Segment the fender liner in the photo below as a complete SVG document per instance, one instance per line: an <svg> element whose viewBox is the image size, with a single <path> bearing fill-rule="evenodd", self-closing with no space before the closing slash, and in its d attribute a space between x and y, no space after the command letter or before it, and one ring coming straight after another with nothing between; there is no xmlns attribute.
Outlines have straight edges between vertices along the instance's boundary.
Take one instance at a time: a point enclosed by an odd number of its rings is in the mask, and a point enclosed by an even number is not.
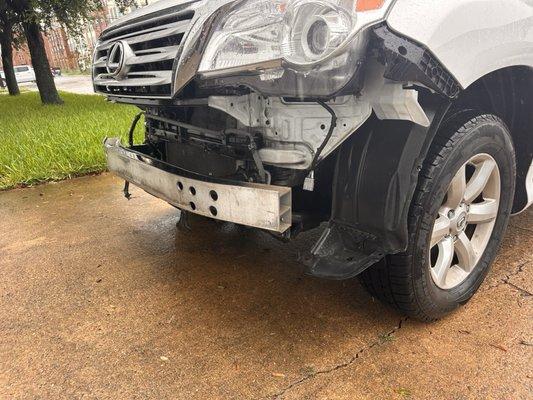
<svg viewBox="0 0 533 400"><path fill-rule="evenodd" d="M304 261L311 275L332 279L347 279L356 276L388 254L395 254L406 250L408 245L408 216L412 199L418 182L418 176L432 141L452 103L440 96L428 95L423 97L424 108L431 122L430 127L424 127L408 121L380 121L374 115L341 146L337 155L335 174L333 180L333 193L332 216L328 226L308 257Z"/></svg>

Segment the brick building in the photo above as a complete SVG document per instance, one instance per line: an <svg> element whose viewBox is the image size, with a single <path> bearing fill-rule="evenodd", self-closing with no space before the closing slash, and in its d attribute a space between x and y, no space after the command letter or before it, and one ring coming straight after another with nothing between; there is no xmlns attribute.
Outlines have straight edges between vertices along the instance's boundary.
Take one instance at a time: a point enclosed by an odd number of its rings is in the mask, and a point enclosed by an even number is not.
<svg viewBox="0 0 533 400"><path fill-rule="evenodd" d="M29 52L29 51L26 45L22 45L20 49L14 49L13 52L13 59L14 65L27 65L31 64L31 58ZM0 61L0 67L1 65L1 59Z"/></svg>
<svg viewBox="0 0 533 400"><path fill-rule="evenodd" d="M78 56L75 50L74 51L64 28L58 25L53 27L51 30L47 31L43 37L48 58L51 67L58 67L64 70L73 70L78 68Z"/></svg>
<svg viewBox="0 0 533 400"><path fill-rule="evenodd" d="M57 26L43 34L43 39L48 59L51 67L59 67L65 70L74 69L78 68L78 57L75 51L73 51L69 43L67 35L63 27ZM15 66L20 65L31 65L31 57L27 45L23 44L18 48L13 48L13 62ZM0 59L0 70L2 67Z"/></svg>

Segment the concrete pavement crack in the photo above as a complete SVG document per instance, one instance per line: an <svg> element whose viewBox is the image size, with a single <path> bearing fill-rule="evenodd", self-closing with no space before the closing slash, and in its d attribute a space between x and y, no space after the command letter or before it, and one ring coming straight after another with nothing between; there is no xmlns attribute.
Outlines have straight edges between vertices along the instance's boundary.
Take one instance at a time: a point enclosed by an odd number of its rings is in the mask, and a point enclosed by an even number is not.
<svg viewBox="0 0 533 400"><path fill-rule="evenodd" d="M523 295L528 297L533 296L533 294L527 290L517 285L510 282L504 282L508 285L512 287L523 294Z"/></svg>
<svg viewBox="0 0 533 400"><path fill-rule="evenodd" d="M272 395L267 396L266 399L276 400L280 400L292 389L303 384L312 379L318 376L328 374L350 366L364 353L372 349L385 343L391 339L395 333L399 331L402 327L403 323L407 321L409 317L404 317L399 322L396 327L385 333L378 336L378 340L374 341L358 350L357 352L348 359L340 363L312 373L304 376L299 379L294 381L276 393Z"/></svg>
<svg viewBox="0 0 533 400"><path fill-rule="evenodd" d="M532 261L530 260L527 261L519 265L511 272L506 275L495 283L486 287L483 291L484 292L498 287L502 285L509 285L517 288L522 290L528 293L530 293L523 289L522 289L515 285L510 282L510 279L517 276L523 272L524 272L525 267Z"/></svg>
<svg viewBox="0 0 533 400"><path fill-rule="evenodd" d="M384 334L378 336L379 339L358 350L352 357L338 364L314 372L304 376L292 382L273 395L269 395L264 399L277 400L281 400L290 391L296 387L302 385L318 376L329 374L348 367L358 360L362 354L370 350L375 347L379 346L386 342L397 332L402 328L402 324L409 319L406 317L401 319L396 327ZM494 284L487 287L482 291L486 291L504 285L509 285L527 296L533 295L528 291L510 282L510 279L524 272L525 268L532 260L529 260L517 266L514 270L503 277Z"/></svg>

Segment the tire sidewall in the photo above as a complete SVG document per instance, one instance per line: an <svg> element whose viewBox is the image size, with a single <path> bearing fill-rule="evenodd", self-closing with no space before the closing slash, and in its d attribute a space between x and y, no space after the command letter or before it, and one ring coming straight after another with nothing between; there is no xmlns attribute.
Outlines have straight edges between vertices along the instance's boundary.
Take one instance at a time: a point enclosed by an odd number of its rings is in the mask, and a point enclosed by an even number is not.
<svg viewBox="0 0 533 400"><path fill-rule="evenodd" d="M430 190L422 195L421 202L424 210L418 224L413 250L413 274L415 286L415 293L421 294L419 301L420 305L429 313L435 316L443 315L468 301L480 286L489 270L501 243L502 237L506 229L512 207L515 181L515 168L513 144L508 130L502 121L492 116L482 118L476 118L483 122L474 123L472 127L462 132L458 131L453 137L460 136L445 159L436 170ZM429 257L429 246L431 235L438 211L441 205L451 181L459 169L473 156L482 153L488 154L494 158L500 171L501 187L500 205L492 235L482 256L472 272L464 282L452 289L448 290L441 289L435 284L431 275Z"/></svg>

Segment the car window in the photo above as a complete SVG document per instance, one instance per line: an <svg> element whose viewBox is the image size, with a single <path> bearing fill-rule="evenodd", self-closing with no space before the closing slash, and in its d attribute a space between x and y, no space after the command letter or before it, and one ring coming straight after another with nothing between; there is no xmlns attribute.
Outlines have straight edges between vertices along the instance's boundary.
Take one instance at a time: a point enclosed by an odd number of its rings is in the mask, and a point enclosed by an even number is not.
<svg viewBox="0 0 533 400"><path fill-rule="evenodd" d="M15 67L15 72L25 72L29 71L29 67L25 66L21 66L19 67Z"/></svg>

